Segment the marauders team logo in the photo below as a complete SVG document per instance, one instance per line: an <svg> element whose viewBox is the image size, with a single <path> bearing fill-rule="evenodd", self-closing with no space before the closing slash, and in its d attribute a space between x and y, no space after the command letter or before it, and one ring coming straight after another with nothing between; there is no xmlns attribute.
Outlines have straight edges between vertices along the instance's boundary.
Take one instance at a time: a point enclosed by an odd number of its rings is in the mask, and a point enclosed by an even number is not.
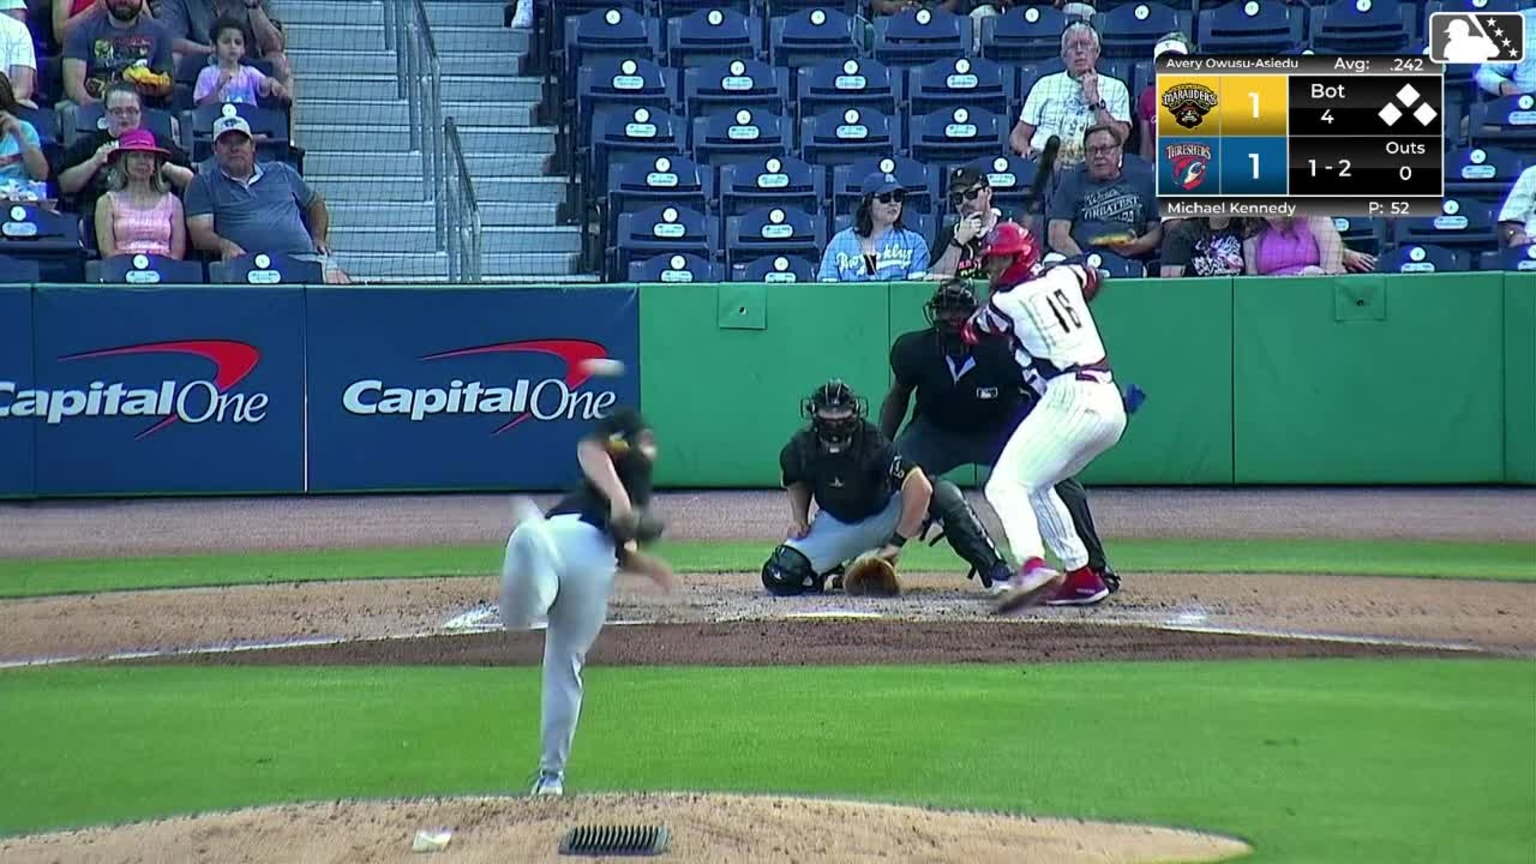
<svg viewBox="0 0 1536 864"><path fill-rule="evenodd" d="M1171 166L1174 181L1179 188L1189 191L1200 187L1207 175L1213 152L1208 145L1197 143L1173 143L1164 145L1165 155Z"/></svg>
<svg viewBox="0 0 1536 864"><path fill-rule="evenodd" d="M1200 84L1183 84L1172 87L1163 94L1160 102L1174 117L1180 126L1191 129L1198 127L1203 121L1205 117L1218 104L1218 94L1210 88Z"/></svg>

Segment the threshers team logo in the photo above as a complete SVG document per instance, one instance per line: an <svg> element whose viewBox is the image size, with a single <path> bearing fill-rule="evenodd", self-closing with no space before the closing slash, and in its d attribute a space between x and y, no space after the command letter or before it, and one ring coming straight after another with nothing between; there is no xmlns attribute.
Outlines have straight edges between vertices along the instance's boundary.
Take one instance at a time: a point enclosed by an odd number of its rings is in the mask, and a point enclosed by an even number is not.
<svg viewBox="0 0 1536 864"><path fill-rule="evenodd" d="M0 420L11 418L40 418L50 425L62 424L66 418L141 417L161 418L135 436L137 441L179 422L191 425L211 423L256 424L265 419L269 398L266 393L231 392L234 387L249 376L260 362L261 352L251 344L231 340L195 339L145 343L74 353L57 358L64 363L103 358L142 355L186 355L208 361L213 367L212 377L189 380L166 378L157 383L95 380L84 386L23 389L19 382L0 380Z"/></svg>
<svg viewBox="0 0 1536 864"><path fill-rule="evenodd" d="M1183 190L1193 190L1202 185L1207 174L1212 156L1212 150L1208 145L1197 143L1181 143L1164 144L1165 154L1171 165L1174 182Z"/></svg>
<svg viewBox="0 0 1536 864"><path fill-rule="evenodd" d="M1180 84L1172 87L1162 95L1161 104L1172 114L1179 125L1191 129L1198 127L1203 121L1205 117L1218 104L1218 94L1210 88L1200 84Z"/></svg>
<svg viewBox="0 0 1536 864"><path fill-rule="evenodd" d="M416 423L435 415L513 415L491 432L498 436L526 421L595 420L617 401L617 394L610 390L597 392L579 389L591 376L584 368L586 361L609 358L607 347L594 341L570 339L541 339L507 342L447 350L419 357L424 362L489 355L534 353L557 357L565 367L560 377L535 378L527 377L491 382L454 378L439 386L418 387L392 386L381 379L360 379L346 386L341 399L345 411L359 416L401 415Z"/></svg>

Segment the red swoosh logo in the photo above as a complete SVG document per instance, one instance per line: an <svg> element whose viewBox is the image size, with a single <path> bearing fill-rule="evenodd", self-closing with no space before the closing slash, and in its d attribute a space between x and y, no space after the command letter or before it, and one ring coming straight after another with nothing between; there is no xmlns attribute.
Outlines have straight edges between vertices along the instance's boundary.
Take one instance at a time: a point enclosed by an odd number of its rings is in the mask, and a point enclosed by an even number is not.
<svg viewBox="0 0 1536 864"><path fill-rule="evenodd" d="M541 353L558 357L565 365L564 382L568 388L574 389L591 377L581 369L587 360L604 358L608 356L606 347L599 343L587 340L561 339L540 339L498 343L459 349L423 356L420 360L434 360L491 354L514 353ZM508 431L532 415L527 411L493 431L493 436Z"/></svg>
<svg viewBox="0 0 1536 864"><path fill-rule="evenodd" d="M147 343L79 353L60 357L60 361L143 354L185 354L211 361L215 370L212 380L218 392L222 394L249 375L260 361L260 351L250 344L227 340L178 340L154 343ZM135 440L141 439L175 423L179 419L174 413L135 436Z"/></svg>

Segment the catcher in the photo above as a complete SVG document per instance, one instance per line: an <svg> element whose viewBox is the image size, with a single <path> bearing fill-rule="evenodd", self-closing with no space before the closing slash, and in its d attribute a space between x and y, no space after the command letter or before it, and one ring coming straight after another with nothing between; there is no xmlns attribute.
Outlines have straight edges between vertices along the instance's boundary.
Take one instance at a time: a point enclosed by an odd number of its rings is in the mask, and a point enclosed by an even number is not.
<svg viewBox="0 0 1536 864"><path fill-rule="evenodd" d="M790 498L791 524L787 539L775 549L762 568L762 584L775 596L790 596L824 591L829 575L852 560L842 578L845 592L890 595L900 592L894 570L904 544L921 532L934 490L924 472L898 455L891 444L867 418L867 403L842 381L835 378L820 386L802 404L802 415L809 420L808 426L797 431L780 452L782 479ZM813 521L809 515L813 499L819 509Z"/></svg>

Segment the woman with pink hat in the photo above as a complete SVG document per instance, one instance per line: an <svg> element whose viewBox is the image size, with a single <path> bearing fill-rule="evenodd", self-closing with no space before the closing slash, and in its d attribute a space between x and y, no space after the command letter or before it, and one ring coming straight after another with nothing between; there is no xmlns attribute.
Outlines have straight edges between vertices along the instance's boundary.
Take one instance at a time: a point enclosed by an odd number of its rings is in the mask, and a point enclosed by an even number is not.
<svg viewBox="0 0 1536 864"><path fill-rule="evenodd" d="M170 154L158 146L152 133L141 128L124 132L108 159L107 192L97 202L95 220L97 242L103 258L126 254L150 254L181 260L186 253L186 229L182 203L171 191L160 169Z"/></svg>

